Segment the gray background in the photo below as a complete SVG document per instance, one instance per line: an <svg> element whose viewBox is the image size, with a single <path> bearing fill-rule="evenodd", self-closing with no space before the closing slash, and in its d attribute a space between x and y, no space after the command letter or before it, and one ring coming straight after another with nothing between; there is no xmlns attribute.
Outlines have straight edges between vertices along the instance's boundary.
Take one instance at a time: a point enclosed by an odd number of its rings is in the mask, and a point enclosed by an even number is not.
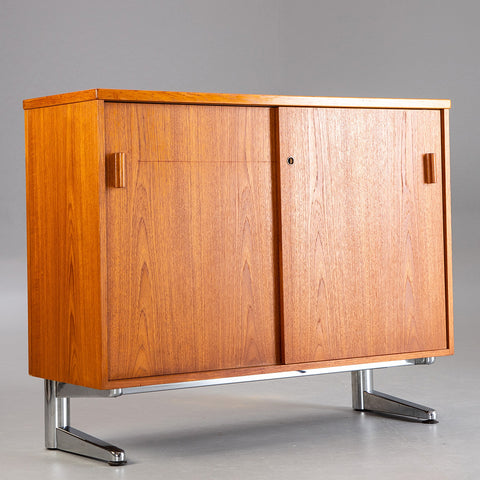
<svg viewBox="0 0 480 480"><path fill-rule="evenodd" d="M157 472L176 478L307 478L322 473L334 478L345 476L367 478L374 473L395 478L419 472L426 478L477 478L479 437L477 364L480 249L479 195L480 77L478 7L477 1L390 0L202 1L104 1L0 0L0 146L0 357L2 364L0 457L15 479L29 472L48 478L96 476L100 467L105 475L139 477ZM382 372L379 376L384 383L438 408L445 419L436 428L352 414L348 408L348 376L276 382L122 399L111 404L76 401L76 417L90 429L130 449L133 463L125 469L109 469L94 462L42 449L41 381L27 377L24 149L22 99L90 88L111 88L299 95L440 98L452 98L451 135L454 295L457 355L438 361L436 366Z"/></svg>

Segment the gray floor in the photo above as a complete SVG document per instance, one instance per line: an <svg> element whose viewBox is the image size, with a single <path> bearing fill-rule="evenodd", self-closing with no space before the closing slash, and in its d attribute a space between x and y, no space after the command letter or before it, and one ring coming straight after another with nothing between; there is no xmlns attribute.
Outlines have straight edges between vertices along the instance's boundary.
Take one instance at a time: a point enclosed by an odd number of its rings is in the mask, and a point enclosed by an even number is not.
<svg viewBox="0 0 480 480"><path fill-rule="evenodd" d="M456 356L438 359L433 366L403 367L379 371L376 375L376 388L438 409L440 424L426 425L353 412L350 407L350 374L342 374L138 395L115 399L78 399L72 401L72 422L74 426L126 449L129 464L123 467L113 467L91 460L43 448L43 382L27 376L26 310L24 290L17 288L24 278L23 263L2 263L3 271L12 274L0 276L2 316L8 319L0 337L0 351L3 373L0 394L0 454L2 477L10 480L31 478L42 479L134 478L211 479L353 479L480 479L480 425L479 406L480 390L477 351L479 329L474 329L479 303L480 281L469 254L458 260L456 275L460 279L455 286Z"/></svg>

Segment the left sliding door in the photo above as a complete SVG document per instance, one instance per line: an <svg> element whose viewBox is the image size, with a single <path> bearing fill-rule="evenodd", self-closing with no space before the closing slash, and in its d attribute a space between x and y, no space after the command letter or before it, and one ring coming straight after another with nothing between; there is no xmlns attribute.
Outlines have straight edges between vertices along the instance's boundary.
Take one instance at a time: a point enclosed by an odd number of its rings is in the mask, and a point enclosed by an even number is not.
<svg viewBox="0 0 480 480"><path fill-rule="evenodd" d="M125 188L114 188L108 178L107 201L108 343L109 375L110 380L274 364L279 362L279 311L277 237L275 206L275 168L271 134L273 116L270 108L184 105L105 103L105 128L107 162L114 152L125 152Z"/></svg>

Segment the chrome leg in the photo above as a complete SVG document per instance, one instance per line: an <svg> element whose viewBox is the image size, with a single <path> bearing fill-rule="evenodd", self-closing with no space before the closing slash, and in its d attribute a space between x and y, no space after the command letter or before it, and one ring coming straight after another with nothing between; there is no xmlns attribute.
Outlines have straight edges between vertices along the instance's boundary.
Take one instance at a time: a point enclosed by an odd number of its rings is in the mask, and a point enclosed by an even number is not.
<svg viewBox="0 0 480 480"><path fill-rule="evenodd" d="M351 373L352 383L352 405L353 409L363 411L361 410L365 410L364 397L364 392L371 392L373 389L373 370L360 370Z"/></svg>
<svg viewBox="0 0 480 480"><path fill-rule="evenodd" d="M57 449L57 429L67 427L70 422L70 398L57 398L57 382L45 380L45 445L47 449Z"/></svg>
<svg viewBox="0 0 480 480"><path fill-rule="evenodd" d="M355 410L394 415L411 418L423 421L425 423L437 423L437 415L435 410L431 408L411 402L374 390L373 385L373 374L372 370L362 370L352 372L352 406Z"/></svg>
<svg viewBox="0 0 480 480"><path fill-rule="evenodd" d="M121 449L73 428L70 425L70 398L62 398L57 396L58 382L49 380L45 380L45 445L47 449L56 449L105 461L112 465L121 465L126 463L125 452Z"/></svg>

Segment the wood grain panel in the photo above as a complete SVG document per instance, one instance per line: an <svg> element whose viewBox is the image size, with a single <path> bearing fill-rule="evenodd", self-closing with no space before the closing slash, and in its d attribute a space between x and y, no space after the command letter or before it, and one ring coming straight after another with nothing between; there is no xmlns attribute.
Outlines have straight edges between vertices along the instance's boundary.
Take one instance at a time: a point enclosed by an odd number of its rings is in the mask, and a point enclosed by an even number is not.
<svg viewBox="0 0 480 480"><path fill-rule="evenodd" d="M137 124L135 134L139 136L133 161L148 162L199 162L203 163L234 162L272 162L270 151L271 147L270 132L270 109L262 109L234 107L227 108L190 105L164 105L146 104L129 106L124 104L128 115L134 115Z"/></svg>
<svg viewBox="0 0 480 480"><path fill-rule="evenodd" d="M305 106L336 107L376 108L386 108L443 109L450 108L451 104L450 100L436 99L408 99L374 98L334 97L318 97L240 94L180 92L132 90L111 89L93 89L24 100L23 105L25 109L36 108L61 104L97 99L108 101L125 102L192 104L270 106Z"/></svg>
<svg viewBox="0 0 480 480"><path fill-rule="evenodd" d="M26 111L26 167L29 337L29 370L31 375L54 380L99 388L103 384L104 360L103 349L100 216L103 207L99 203L99 177L103 169L103 102L93 101L83 103Z"/></svg>
<svg viewBox="0 0 480 480"><path fill-rule="evenodd" d="M440 111L427 111L279 108L281 199L284 357L287 363L340 359L446 348L444 257L442 183L424 184L423 154L428 152L442 158ZM290 155L296 159L292 166L286 160ZM438 161L436 177L442 179Z"/></svg>
<svg viewBox="0 0 480 480"><path fill-rule="evenodd" d="M126 189L109 188L107 192L108 272L109 376L113 379L273 364L279 361L279 326L276 247L277 237L273 211L274 200L270 109L190 106L106 104L106 154L122 151L126 153Z"/></svg>

